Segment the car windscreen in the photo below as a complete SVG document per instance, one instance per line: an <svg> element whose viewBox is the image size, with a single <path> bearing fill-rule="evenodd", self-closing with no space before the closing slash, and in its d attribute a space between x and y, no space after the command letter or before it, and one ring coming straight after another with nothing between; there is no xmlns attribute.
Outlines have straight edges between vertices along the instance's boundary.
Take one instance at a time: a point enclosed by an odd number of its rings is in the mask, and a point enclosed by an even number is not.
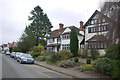
<svg viewBox="0 0 120 80"><path fill-rule="evenodd" d="M27 58L31 58L33 57L29 54L25 54L21 55Z"/></svg>

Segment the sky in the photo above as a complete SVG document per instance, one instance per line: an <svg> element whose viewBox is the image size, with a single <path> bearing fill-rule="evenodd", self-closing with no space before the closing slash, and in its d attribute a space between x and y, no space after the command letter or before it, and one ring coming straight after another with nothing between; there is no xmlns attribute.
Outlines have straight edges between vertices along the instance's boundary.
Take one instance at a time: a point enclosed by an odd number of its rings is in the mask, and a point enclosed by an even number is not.
<svg viewBox="0 0 120 80"><path fill-rule="evenodd" d="M28 17L30 14L31 10L33 10L33 8L39 5L43 10L43 12L47 14L51 22L53 27L52 30L58 29L59 27L59 23L63 23L65 28L67 26L71 26L73 25L79 28L79 22L82 21L85 23L89 18L95 11L95 10L99 10L100 0L0 0L0 44L4 44L9 42L18 41L25 29L26 25L28 25L31 23L28 21Z"/></svg>

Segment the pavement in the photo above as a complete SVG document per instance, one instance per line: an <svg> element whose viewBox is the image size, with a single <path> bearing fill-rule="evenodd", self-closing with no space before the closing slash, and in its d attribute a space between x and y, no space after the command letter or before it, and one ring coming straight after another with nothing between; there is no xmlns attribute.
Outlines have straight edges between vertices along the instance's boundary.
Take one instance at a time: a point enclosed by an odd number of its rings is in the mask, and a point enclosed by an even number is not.
<svg viewBox="0 0 120 80"><path fill-rule="evenodd" d="M42 67L55 71L66 75L71 76L74 78L101 78L96 76L95 76L83 73L77 70L74 69L76 68L62 68L58 66L48 64L45 62L43 62L35 61L35 64ZM83 61L84 61L84 60L83 59Z"/></svg>

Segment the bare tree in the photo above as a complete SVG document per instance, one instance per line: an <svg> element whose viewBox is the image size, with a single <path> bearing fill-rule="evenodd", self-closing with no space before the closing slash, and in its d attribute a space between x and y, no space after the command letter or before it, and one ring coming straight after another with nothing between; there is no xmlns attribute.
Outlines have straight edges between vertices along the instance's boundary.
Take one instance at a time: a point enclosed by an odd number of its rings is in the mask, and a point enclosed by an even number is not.
<svg viewBox="0 0 120 80"><path fill-rule="evenodd" d="M120 29L120 0L114 0L116 1L112 0L105 0L104 4L100 6L102 7L100 7L101 9L101 13L107 16L109 18L108 22L109 20L108 24L109 22L109 27L108 32L106 37L110 40L108 41L113 44L116 43L120 42L120 31L119 33Z"/></svg>

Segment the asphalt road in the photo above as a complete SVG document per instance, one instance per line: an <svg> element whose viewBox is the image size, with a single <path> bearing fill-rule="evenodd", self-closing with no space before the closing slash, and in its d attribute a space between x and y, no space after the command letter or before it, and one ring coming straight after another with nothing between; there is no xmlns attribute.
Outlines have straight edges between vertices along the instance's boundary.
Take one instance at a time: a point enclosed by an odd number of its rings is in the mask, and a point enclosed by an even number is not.
<svg viewBox="0 0 120 80"><path fill-rule="evenodd" d="M10 58L10 57L3 54L1 55L0 53L0 59L2 55L2 78L70 78L72 77L59 73L55 72L45 68L38 66L34 64L21 64L17 62L17 61L12 58Z"/></svg>

